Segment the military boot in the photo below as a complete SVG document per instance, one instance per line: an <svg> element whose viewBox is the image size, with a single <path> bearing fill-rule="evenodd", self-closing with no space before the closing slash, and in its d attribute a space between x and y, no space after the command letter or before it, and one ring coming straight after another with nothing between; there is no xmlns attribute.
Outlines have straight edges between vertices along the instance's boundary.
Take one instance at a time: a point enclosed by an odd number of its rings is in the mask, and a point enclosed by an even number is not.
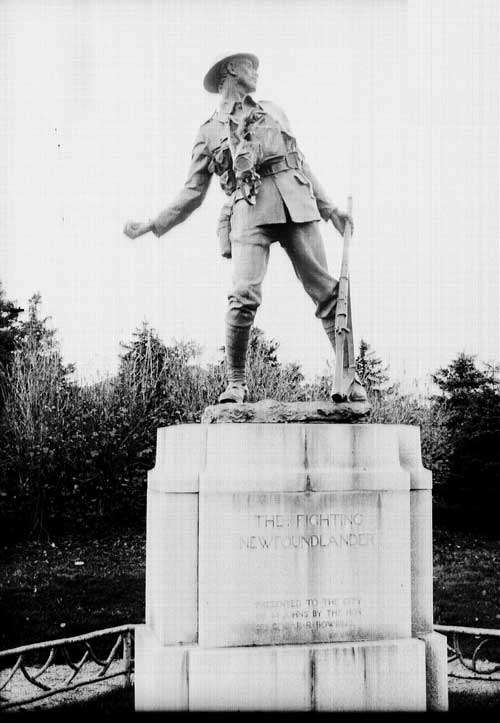
<svg viewBox="0 0 500 723"><path fill-rule="evenodd" d="M228 384L225 390L218 398L218 403L242 403L248 398L248 388L246 382L245 370L246 364L246 357L250 334L250 326L239 327L226 320L226 363L228 380Z"/></svg>
<svg viewBox="0 0 500 723"><path fill-rule="evenodd" d="M248 388L246 384L247 383L231 382L222 394L218 397L218 403L244 403L248 397Z"/></svg>
<svg viewBox="0 0 500 723"><path fill-rule="evenodd" d="M366 390L361 381L358 374L356 372L350 383L346 379L345 383L347 386L347 391L345 395L341 393L335 393L334 388L334 382L332 379L332 385L331 398L335 403L346 402L367 402L368 400ZM348 369L343 371L348 373Z"/></svg>
<svg viewBox="0 0 500 723"><path fill-rule="evenodd" d="M348 401L353 402L367 402L367 395L365 387L362 384L359 378L358 374L356 374L348 392Z"/></svg>

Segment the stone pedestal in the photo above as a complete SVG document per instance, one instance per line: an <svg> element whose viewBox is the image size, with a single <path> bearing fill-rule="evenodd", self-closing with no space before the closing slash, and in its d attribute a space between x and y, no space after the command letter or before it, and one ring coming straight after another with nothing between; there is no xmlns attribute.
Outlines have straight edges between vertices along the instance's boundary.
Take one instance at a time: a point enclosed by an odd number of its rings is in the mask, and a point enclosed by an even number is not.
<svg viewBox="0 0 500 723"><path fill-rule="evenodd" d="M176 426L158 430L156 467L149 473L146 587L146 625L137 630L135 687L137 710L442 710L447 708L446 647L432 629L432 598L431 475L421 465L419 430L415 427L365 424L235 423Z"/></svg>

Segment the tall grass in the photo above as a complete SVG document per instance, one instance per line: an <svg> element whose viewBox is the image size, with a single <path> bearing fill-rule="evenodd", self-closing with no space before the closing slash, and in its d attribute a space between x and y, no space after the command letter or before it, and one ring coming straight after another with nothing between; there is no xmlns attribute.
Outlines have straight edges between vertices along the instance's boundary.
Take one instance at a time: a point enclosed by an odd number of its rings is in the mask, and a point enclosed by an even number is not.
<svg viewBox="0 0 500 723"><path fill-rule="evenodd" d="M277 356L278 344L275 340L267 340L260 328L252 327L247 357L247 379L250 401L257 401L266 399L272 399L283 402L303 401L306 391L304 383L304 377L298 364L292 363L284 364L280 363Z"/></svg>
<svg viewBox="0 0 500 723"><path fill-rule="evenodd" d="M372 408L370 416L370 422L376 424L398 424L415 425L420 427L422 452L422 459L424 466L433 472L433 484L439 486L446 477L448 469L449 445L449 435L446 424L446 416L443 406L420 394L412 394L402 393L397 385L389 393L369 395Z"/></svg>
<svg viewBox="0 0 500 723"><path fill-rule="evenodd" d="M60 355L54 349L42 349L29 337L13 356L10 368L6 375L6 389L2 419L3 444L1 456L3 477L2 496L7 497L13 506L19 505L23 508L26 500L30 500L30 525L34 528L44 530L46 505L52 489L56 490L68 464L63 442L70 432L73 403L73 389L67 381L65 371L61 364Z"/></svg>
<svg viewBox="0 0 500 723"><path fill-rule="evenodd" d="M57 529L75 525L83 527L97 520L105 524L113 519L141 517L144 511L146 471L154 466L155 440L157 427L188 422L198 422L205 406L215 402L224 385L224 370L221 364L204 368L197 364L199 349L195 344L178 342L167 348L146 325L122 356L118 375L88 386L79 385L72 379L72 368L63 366L57 344L40 343L39 335L28 335L13 356L5 378L5 396L0 423L2 442L0 449L0 521L3 533L45 535Z"/></svg>

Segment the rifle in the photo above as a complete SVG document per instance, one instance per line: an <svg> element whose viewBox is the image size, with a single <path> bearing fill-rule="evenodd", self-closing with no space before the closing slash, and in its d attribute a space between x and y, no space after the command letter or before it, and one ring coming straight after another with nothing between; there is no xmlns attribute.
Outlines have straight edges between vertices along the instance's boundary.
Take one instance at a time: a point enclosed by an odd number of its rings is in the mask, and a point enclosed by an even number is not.
<svg viewBox="0 0 500 723"><path fill-rule="evenodd" d="M349 388L354 380L356 370L354 352L349 276L349 255L352 230L350 222L346 222L343 237L344 241L335 320L335 346L336 360L332 398L334 402L343 402L347 400ZM347 206L347 212L352 218L352 197L348 197Z"/></svg>

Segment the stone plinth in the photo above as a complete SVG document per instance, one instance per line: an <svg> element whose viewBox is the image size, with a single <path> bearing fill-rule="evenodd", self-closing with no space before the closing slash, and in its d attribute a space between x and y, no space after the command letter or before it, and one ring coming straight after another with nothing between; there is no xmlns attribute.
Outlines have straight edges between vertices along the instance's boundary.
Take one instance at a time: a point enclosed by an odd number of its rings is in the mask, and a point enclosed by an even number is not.
<svg viewBox="0 0 500 723"><path fill-rule="evenodd" d="M135 665L136 711L350 711L426 711L425 644L417 639L311 645L291 645L210 649L192 645L178 646L163 646L147 626L137 626L136 631L136 661Z"/></svg>
<svg viewBox="0 0 500 723"><path fill-rule="evenodd" d="M146 626L137 639L136 690L139 709L166 709L175 704L161 692L172 674L176 681L172 689L181 691L184 674L189 681L188 704L178 703L181 709L415 710L425 708L425 688L431 708L446 708L440 645L432 631L432 569L430 516L431 475L421 464L419 430L413 427L369 424L256 423L183 425L158 430L156 467L149 473L146 591ZM246 678L256 679L275 675L273 693ZM315 695L310 697L312 665ZM379 692L385 675L385 694ZM414 679L408 680L409 665Z"/></svg>

